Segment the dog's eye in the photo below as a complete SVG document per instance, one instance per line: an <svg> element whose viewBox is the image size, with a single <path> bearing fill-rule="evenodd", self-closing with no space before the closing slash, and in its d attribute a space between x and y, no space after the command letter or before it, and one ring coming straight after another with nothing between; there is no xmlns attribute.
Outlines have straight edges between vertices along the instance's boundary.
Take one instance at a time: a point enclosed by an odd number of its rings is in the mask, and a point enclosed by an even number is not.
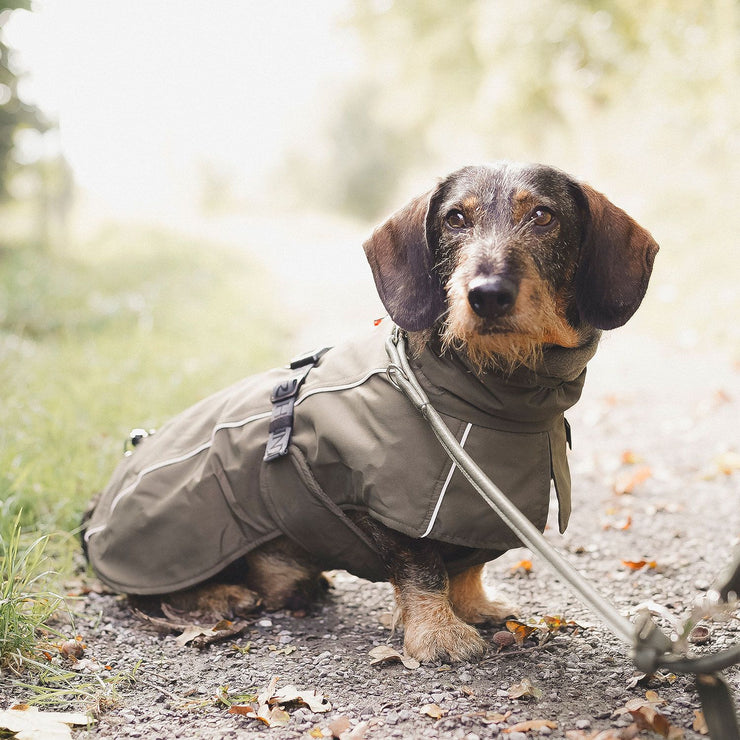
<svg viewBox="0 0 740 740"><path fill-rule="evenodd" d="M535 225L540 226L549 226L553 224L555 217L551 211L545 208L536 208L533 213L532 220Z"/></svg>
<svg viewBox="0 0 740 740"><path fill-rule="evenodd" d="M448 226L454 229L460 229L467 226L467 222L464 213L457 209L452 209L445 217L445 221Z"/></svg>

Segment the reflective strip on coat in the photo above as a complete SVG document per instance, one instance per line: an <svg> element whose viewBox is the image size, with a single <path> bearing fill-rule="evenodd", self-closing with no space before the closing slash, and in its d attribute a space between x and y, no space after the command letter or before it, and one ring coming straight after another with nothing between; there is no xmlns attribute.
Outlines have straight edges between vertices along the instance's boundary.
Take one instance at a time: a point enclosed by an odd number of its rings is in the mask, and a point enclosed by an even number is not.
<svg viewBox="0 0 740 740"><path fill-rule="evenodd" d="M386 574L373 544L343 513L349 510L365 511L381 523L406 534L499 553L521 544L454 466L419 413L388 380L385 342L390 329L387 320L373 331L326 353L309 373L299 392L289 455L269 462L263 461L271 413L270 395L275 385L293 373L287 367L249 377L191 407L145 439L120 463L95 509L86 532L89 560L100 579L116 591L139 594L165 593L196 585L244 554L277 536L287 535L314 556L324 569L342 568L370 580L385 580ZM585 376L585 365L596 349L597 335L585 348L548 352L538 373L523 368L505 377L493 372L478 377L457 356L438 356L428 349L412 364L432 403L469 454L540 530L545 529L552 479L558 495L560 531L565 530L570 512L570 486L563 412L579 399Z"/></svg>

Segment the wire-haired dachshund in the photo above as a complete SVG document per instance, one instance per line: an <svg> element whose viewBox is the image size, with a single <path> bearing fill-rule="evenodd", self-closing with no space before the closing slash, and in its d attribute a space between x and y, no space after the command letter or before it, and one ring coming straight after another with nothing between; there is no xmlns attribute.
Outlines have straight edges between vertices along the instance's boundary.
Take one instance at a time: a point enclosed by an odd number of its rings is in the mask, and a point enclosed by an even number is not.
<svg viewBox="0 0 740 740"><path fill-rule="evenodd" d="M482 383L494 376L504 382L523 369L537 372L553 351L596 346L600 331L621 326L633 315L644 297L658 247L650 234L601 194L559 170L543 165L501 163L461 168L441 180L433 190L413 200L378 227L364 246L381 300L394 323L406 331L412 359L430 351L442 362L458 363L467 377ZM430 523L431 536L412 536L388 525L371 512L358 509L347 514L380 555L386 577L394 587L407 653L420 660L465 660L483 653L487 645L472 624L501 619L512 612L509 606L487 599L481 580L483 563L499 554L436 540ZM259 604L269 609L290 608L314 594L328 563L316 561L292 538L278 537L250 551L228 570L239 584L208 583L169 597L177 606L210 611L244 613ZM410 415L400 394L394 404ZM461 559L473 565L452 568ZM352 480L361 480L364 472L356 471ZM545 477L549 492L550 459Z"/></svg>

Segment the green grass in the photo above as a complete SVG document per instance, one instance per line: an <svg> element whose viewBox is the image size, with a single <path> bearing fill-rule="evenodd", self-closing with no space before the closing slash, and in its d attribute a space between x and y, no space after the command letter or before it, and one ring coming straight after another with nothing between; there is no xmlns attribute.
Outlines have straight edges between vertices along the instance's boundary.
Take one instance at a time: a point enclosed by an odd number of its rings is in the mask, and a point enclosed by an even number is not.
<svg viewBox="0 0 740 740"><path fill-rule="evenodd" d="M265 276L240 252L153 231L107 231L68 255L50 255L27 249L10 250L0 255L0 382L0 501L14 501L14 508L23 510L22 526L45 532L74 529L89 498L104 484L121 453L123 439L131 427L154 427L203 396L277 360L286 334L270 320Z"/></svg>
<svg viewBox="0 0 740 740"><path fill-rule="evenodd" d="M36 641L40 630L44 628L62 600L42 589L49 573L45 569L45 546L47 539L44 535L36 538L24 546L20 523L20 512L13 518L8 518L7 506L2 506L3 522L12 521L12 525L8 528L6 523L3 529L9 529L9 533L0 535L0 670L18 671L26 661L37 659Z"/></svg>
<svg viewBox="0 0 740 740"><path fill-rule="evenodd" d="M74 532L89 501L104 485L121 457L123 441L132 427L155 427L192 403L247 374L283 361L287 334L269 315L270 303L265 275L242 251L152 230L110 228L63 254L46 253L28 246L0 251L0 587L0 664L45 668L34 657L34 643L57 603L47 594L68 579L80 557ZM58 677L62 694L76 689Z"/></svg>

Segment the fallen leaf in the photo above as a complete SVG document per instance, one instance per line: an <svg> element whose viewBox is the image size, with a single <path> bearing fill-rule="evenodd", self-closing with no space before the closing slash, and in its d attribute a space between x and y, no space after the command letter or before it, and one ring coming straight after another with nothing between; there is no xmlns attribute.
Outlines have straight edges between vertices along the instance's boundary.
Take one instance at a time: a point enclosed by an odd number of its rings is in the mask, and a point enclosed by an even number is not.
<svg viewBox="0 0 740 740"><path fill-rule="evenodd" d="M196 625L192 625L187 628L177 637L175 641L178 646L183 647L198 637L211 637L216 636L217 632L215 630Z"/></svg>
<svg viewBox="0 0 740 740"><path fill-rule="evenodd" d="M574 730L566 731L565 735L568 740L629 740L639 734L639 730L634 723L627 727L620 729L609 729L601 731L590 732L579 730Z"/></svg>
<svg viewBox="0 0 740 740"><path fill-rule="evenodd" d="M70 668L74 671L80 672L97 673L107 668L93 658L84 658L80 660L74 660Z"/></svg>
<svg viewBox="0 0 740 740"><path fill-rule="evenodd" d="M646 466L642 466L638 468L625 471L617 475L614 482L614 492L619 495L631 494L637 486L652 476L652 471L650 467Z"/></svg>
<svg viewBox="0 0 740 740"><path fill-rule="evenodd" d="M625 560L621 560L622 564L628 568L633 570L652 569L657 569L657 562L654 560L649 561L645 560L635 561Z"/></svg>
<svg viewBox="0 0 740 740"><path fill-rule="evenodd" d="M638 685L650 682L656 682L659 684L672 684L678 679L675 673L664 673L660 671L656 671L653 673L647 673L639 672L635 674L628 680L627 685L628 688L634 688Z"/></svg>
<svg viewBox="0 0 740 740"><path fill-rule="evenodd" d="M644 699L640 698L631 699L627 701L624 707L616 710L613 714L613 716L618 716L646 706L653 708L664 705L668 702L660 698L656 692L652 690L647 690Z"/></svg>
<svg viewBox="0 0 740 740"><path fill-rule="evenodd" d="M508 620L505 624L506 627L514 636L516 643L521 646L531 635L537 631L536 627L526 625L516 620Z"/></svg>
<svg viewBox="0 0 740 740"><path fill-rule="evenodd" d="M632 525L632 517L628 514L625 519L613 521L610 520L603 523L601 528L605 530L611 529L621 531L625 531L629 529Z"/></svg>
<svg viewBox="0 0 740 740"><path fill-rule="evenodd" d="M669 721L666 717L651 706L647 704L639 708L629 711L639 728L652 731L670 740L677 740L683 737L683 731L674 725L671 725Z"/></svg>
<svg viewBox="0 0 740 740"><path fill-rule="evenodd" d="M233 623L228 620L222 620L210 628L204 627L197 625L192 625L186 628L181 635L178 636L175 641L181 647L192 642L194 647L202 648L209 644L239 635L246 629L247 623L243 621L233 622Z"/></svg>
<svg viewBox="0 0 740 740"><path fill-rule="evenodd" d="M538 731L544 728L557 729L558 725L557 723L549 720L529 720L527 721L520 722L503 730L503 733L522 732L528 732L534 730Z"/></svg>
<svg viewBox="0 0 740 740"><path fill-rule="evenodd" d="M541 620L545 625L548 631L553 634L562 630L573 629L578 629L582 627L573 620L566 620L560 616L552 616L544 615Z"/></svg>
<svg viewBox="0 0 740 740"><path fill-rule="evenodd" d="M694 720L692 725L692 729L700 734L705 735L709 734L708 727L703 712L700 710L694 710Z"/></svg>
<svg viewBox="0 0 740 740"><path fill-rule="evenodd" d="M313 713L321 713L330 711L332 706L324 696L314 691L303 689L299 689L293 685L287 685L277 691L268 700L268 704L281 704L298 703L305 704Z"/></svg>
<svg viewBox="0 0 740 740"><path fill-rule="evenodd" d="M532 570L532 561L527 559L523 559L516 564L511 567L510 570L513 573L519 572L523 574L529 574Z"/></svg>
<svg viewBox="0 0 740 740"><path fill-rule="evenodd" d="M435 719L439 719L449 712L435 704L426 704L420 708L420 712L429 716Z"/></svg>
<svg viewBox="0 0 740 740"><path fill-rule="evenodd" d="M407 655L403 655L389 645L380 645L368 651L372 659L369 665L374 665L382 663L386 663L401 662L405 667L413 670L419 668L420 664L417 660Z"/></svg>
<svg viewBox="0 0 740 740"><path fill-rule="evenodd" d="M176 639L178 645L183 646L191 642L194 647L201 648L212 643L241 634L248 626L245 621L232 622L228 620L220 620L210 627L179 620L178 613L163 603L162 608L167 616L164 618L152 616L144 613L137 609L132 610L135 616L153 627L158 631L166 633L173 632L182 632Z"/></svg>
<svg viewBox="0 0 740 740"><path fill-rule="evenodd" d="M525 698L532 698L539 699L542 695L542 690L534 686L528 678L524 678L518 683L511 686L507 691L508 697L512 699Z"/></svg>
<svg viewBox="0 0 740 740"><path fill-rule="evenodd" d="M500 724L508 720L512 713L511 711L508 711L504 713L496 712L486 712L482 718L484 722L496 724Z"/></svg>
<svg viewBox="0 0 740 740"><path fill-rule="evenodd" d="M228 713L241 715L254 714L256 710L250 705L238 705L236 704L229 707Z"/></svg>
<svg viewBox="0 0 740 740"><path fill-rule="evenodd" d="M17 734L24 740L66 740L72 738L70 725L86 725L91 721L87 715L81 713L40 711L36 708L25 705L18 705L10 710L0 710L0 728Z"/></svg>

